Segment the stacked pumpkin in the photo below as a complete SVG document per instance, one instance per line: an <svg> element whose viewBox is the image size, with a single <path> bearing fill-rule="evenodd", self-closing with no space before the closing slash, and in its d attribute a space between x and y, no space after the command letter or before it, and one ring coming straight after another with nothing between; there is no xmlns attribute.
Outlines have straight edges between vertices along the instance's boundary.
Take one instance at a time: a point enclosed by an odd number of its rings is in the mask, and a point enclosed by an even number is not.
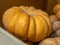
<svg viewBox="0 0 60 45"><path fill-rule="evenodd" d="M57 4L54 8L54 10L53 10L55 14L56 15L52 15L51 14L50 19L53 24L53 32L52 37L60 36L60 4Z"/></svg>
<svg viewBox="0 0 60 45"><path fill-rule="evenodd" d="M13 34L22 40L26 40L34 42L36 42L40 41L44 39L50 35L52 31L52 24L47 13L39 9L35 9L34 7L20 6L21 7L16 6L11 8L10 8L7 10L5 12L3 16L3 24L5 28L6 30L7 28L7 31Z"/></svg>

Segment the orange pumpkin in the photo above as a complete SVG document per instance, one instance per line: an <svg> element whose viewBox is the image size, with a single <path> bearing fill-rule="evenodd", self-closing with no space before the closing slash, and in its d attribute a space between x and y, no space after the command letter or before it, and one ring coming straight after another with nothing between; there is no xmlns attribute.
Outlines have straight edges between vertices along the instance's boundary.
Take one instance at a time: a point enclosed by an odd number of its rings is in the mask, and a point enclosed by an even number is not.
<svg viewBox="0 0 60 45"><path fill-rule="evenodd" d="M54 13L58 13L56 12L60 11L60 4L56 4L53 10Z"/></svg>
<svg viewBox="0 0 60 45"><path fill-rule="evenodd" d="M56 16L60 21L60 12L59 10L56 14Z"/></svg>
<svg viewBox="0 0 60 45"><path fill-rule="evenodd" d="M52 26L51 22L47 13L38 9L36 9L33 7L28 7L26 6L27 7L23 6L18 7L16 6L14 7L13 7L9 9L4 13L3 18L3 22L4 26L7 30L8 31L13 34L17 36L18 37L23 40L27 40L35 42L41 41L42 40L51 34L52 30Z"/></svg>
<svg viewBox="0 0 60 45"><path fill-rule="evenodd" d="M57 4L54 8L53 10L56 15L57 18L60 19L60 4Z"/></svg>

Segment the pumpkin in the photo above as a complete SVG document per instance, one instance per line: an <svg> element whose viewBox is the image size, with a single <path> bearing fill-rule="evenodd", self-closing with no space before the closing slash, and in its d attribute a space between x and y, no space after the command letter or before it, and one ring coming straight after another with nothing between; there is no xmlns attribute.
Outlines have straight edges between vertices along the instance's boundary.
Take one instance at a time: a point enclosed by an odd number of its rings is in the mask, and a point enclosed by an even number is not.
<svg viewBox="0 0 60 45"><path fill-rule="evenodd" d="M53 26L53 33L52 31L51 37L53 37L60 36L59 31L60 33L59 28L60 30L60 20L57 20L59 19L55 16L57 15L51 15L50 18L51 21Z"/></svg>
<svg viewBox="0 0 60 45"><path fill-rule="evenodd" d="M53 12L56 13L59 11L60 11L60 4L56 4L54 7Z"/></svg>
<svg viewBox="0 0 60 45"><path fill-rule="evenodd" d="M57 15L51 15L50 18L51 21L53 26L53 31L51 35L51 37L55 37L60 36L60 20L57 20L59 19L55 16Z"/></svg>
<svg viewBox="0 0 60 45"><path fill-rule="evenodd" d="M34 42L37 42L42 40L50 35L52 31L52 24L47 13L39 9L37 9L33 7L23 6L18 6L20 7L16 6L11 8L10 8L7 10L5 12L3 16L3 24L5 28L6 30L7 28L7 31L13 34L22 40L26 40Z"/></svg>
<svg viewBox="0 0 60 45"><path fill-rule="evenodd" d="M56 32L57 36L60 36L60 30L59 28Z"/></svg>
<svg viewBox="0 0 60 45"><path fill-rule="evenodd" d="M60 12L59 10L56 14L57 17L60 21Z"/></svg>
<svg viewBox="0 0 60 45"><path fill-rule="evenodd" d="M60 45L60 37L57 37L53 38L48 38L44 40L40 43L38 44L41 45Z"/></svg>
<svg viewBox="0 0 60 45"><path fill-rule="evenodd" d="M50 15L49 17L52 23L53 23L58 20L56 16L57 15Z"/></svg>
<svg viewBox="0 0 60 45"><path fill-rule="evenodd" d="M60 19L60 4L57 4L54 8L53 10L56 15L57 18Z"/></svg>
<svg viewBox="0 0 60 45"><path fill-rule="evenodd" d="M60 21L55 21L53 24L53 30L57 30L60 29Z"/></svg>

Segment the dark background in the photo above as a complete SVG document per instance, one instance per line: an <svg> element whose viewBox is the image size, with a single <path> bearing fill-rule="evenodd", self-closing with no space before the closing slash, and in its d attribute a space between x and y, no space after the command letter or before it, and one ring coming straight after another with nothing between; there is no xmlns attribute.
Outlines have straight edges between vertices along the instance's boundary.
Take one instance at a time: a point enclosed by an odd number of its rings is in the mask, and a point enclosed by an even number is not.
<svg viewBox="0 0 60 45"><path fill-rule="evenodd" d="M0 0L0 25L2 25L1 21L2 23L2 16L4 12L4 11L13 6L17 6L24 5L33 6L37 8L39 8L43 10L45 10L45 6L46 2L45 0Z"/></svg>
<svg viewBox="0 0 60 45"><path fill-rule="evenodd" d="M0 0L0 26L2 26L2 18L3 14L5 11L6 10L11 7L14 6L26 5L27 6L35 6L33 7L38 8L47 12L50 13L52 9L51 4L53 7L56 3L56 1L54 0Z"/></svg>

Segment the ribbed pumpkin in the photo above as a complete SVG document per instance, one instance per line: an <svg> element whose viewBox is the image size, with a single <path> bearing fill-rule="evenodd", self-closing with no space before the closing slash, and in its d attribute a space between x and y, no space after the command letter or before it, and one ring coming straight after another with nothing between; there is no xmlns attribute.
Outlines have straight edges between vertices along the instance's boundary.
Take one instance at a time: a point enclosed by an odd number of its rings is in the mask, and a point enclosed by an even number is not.
<svg viewBox="0 0 60 45"><path fill-rule="evenodd" d="M38 44L41 45L60 45L60 37L57 37L53 38L48 38L44 40L40 43Z"/></svg>
<svg viewBox="0 0 60 45"><path fill-rule="evenodd" d="M52 25L49 18L48 14L43 11L39 10L40 9L36 9L33 7L29 7L25 6L27 7L23 6L19 6L21 7L16 6L14 7L13 7L9 9L4 13L3 18L3 24L4 26L7 30L8 31L18 37L23 40L27 40L35 42L41 41L42 40L51 34L52 30Z"/></svg>

